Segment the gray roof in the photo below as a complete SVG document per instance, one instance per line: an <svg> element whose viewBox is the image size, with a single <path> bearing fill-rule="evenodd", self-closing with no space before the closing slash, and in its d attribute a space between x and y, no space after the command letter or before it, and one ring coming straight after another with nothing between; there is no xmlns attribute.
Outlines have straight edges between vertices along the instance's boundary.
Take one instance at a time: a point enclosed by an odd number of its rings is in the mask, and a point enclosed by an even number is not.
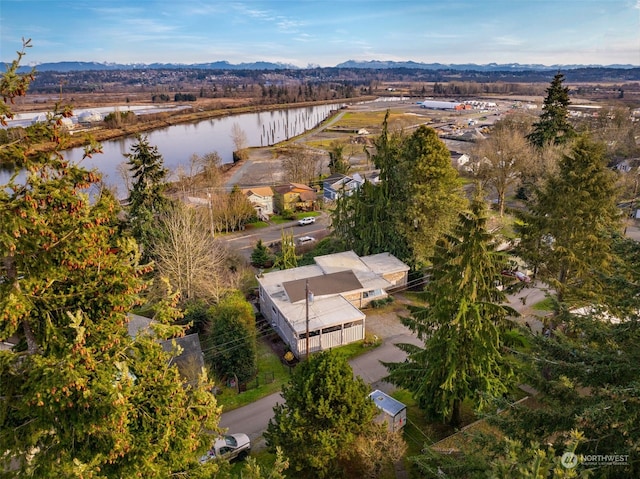
<svg viewBox="0 0 640 479"><path fill-rule="evenodd" d="M379 390L375 390L368 395L373 400L377 407L383 411L390 416L394 417L406 407L404 404L390 396Z"/></svg>
<svg viewBox="0 0 640 479"><path fill-rule="evenodd" d="M126 316L128 316L129 321L127 325L129 334L132 338L136 338L137 335L142 333L153 334L153 332L150 326L154 321L150 318L130 313Z"/></svg>
<svg viewBox="0 0 640 479"><path fill-rule="evenodd" d="M165 352L172 352L174 348L174 342L181 350L180 354L172 358L172 362L176 364L182 376L186 378L190 381L196 381L204 365L203 353L201 347L198 334L190 334L186 336L159 341Z"/></svg>
<svg viewBox="0 0 640 479"><path fill-rule="evenodd" d="M362 289L363 286L353 272L349 270L303 279L299 279L282 283L291 303L305 299L305 288L308 281L309 292L316 296L320 296L338 294Z"/></svg>

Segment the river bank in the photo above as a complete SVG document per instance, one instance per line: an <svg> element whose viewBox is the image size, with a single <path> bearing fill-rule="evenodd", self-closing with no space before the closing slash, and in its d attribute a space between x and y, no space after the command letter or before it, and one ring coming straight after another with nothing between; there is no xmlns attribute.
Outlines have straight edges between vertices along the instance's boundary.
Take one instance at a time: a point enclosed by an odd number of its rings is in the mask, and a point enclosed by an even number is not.
<svg viewBox="0 0 640 479"><path fill-rule="evenodd" d="M247 105L232 107L208 109L196 107L188 111L166 112L154 115L154 119L146 119L141 115L135 123L122 125L115 127L98 126L81 130L72 130L69 135L65 135L62 143L63 149L68 149L86 146L93 141L101 142L130 136L176 125L248 113L254 113L312 106L326 104L351 104L359 102L370 101L376 98L371 96L364 97L308 102L265 105ZM41 144L34 147L39 151L51 151L56 148L56 143L50 142ZM82 108L92 108L89 104Z"/></svg>

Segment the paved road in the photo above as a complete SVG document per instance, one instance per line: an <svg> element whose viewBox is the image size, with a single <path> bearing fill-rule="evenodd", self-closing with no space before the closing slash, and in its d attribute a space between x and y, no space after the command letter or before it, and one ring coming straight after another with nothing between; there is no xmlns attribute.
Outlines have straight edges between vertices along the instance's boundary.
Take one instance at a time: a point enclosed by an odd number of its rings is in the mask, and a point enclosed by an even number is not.
<svg viewBox="0 0 640 479"><path fill-rule="evenodd" d="M246 231L223 236L222 237L233 251L238 252L249 261L251 253L260 238L267 245L281 240L282 229L288 233L293 231L294 238L298 238L302 236L311 236L319 240L328 234L328 228L330 221L329 215L322 213L316 217L316 222L310 225L303 226L299 226L296 220L287 223L272 225L249 232Z"/></svg>
<svg viewBox="0 0 640 479"><path fill-rule="evenodd" d="M372 314L367 316L366 322L367 331L378 336L383 340L382 345L350 361L355 376L359 376L373 388L389 392L394 389L392 385L381 380L387 375L387 370L379 361L398 362L405 360L406 355L394 345L398 343L405 342L420 344L416 337L400 323L395 312L378 315ZM260 449L263 445L262 434L266 429L269 421L273 416L273 407L278 403L282 403L283 399L278 392L248 405L222 414L219 425L224 428L228 428L230 433L246 433L250 438L254 449Z"/></svg>

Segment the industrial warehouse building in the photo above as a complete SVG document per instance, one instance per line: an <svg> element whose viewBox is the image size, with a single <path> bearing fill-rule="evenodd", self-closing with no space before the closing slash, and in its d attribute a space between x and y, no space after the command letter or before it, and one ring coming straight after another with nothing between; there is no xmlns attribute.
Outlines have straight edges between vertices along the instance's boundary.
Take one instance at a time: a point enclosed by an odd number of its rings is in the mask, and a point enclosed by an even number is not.
<svg viewBox="0 0 640 479"><path fill-rule="evenodd" d="M297 357L305 356L309 344L309 352L325 350L364 339L366 315L360 310L374 300L387 298L389 289L407 284L409 267L388 252L360 257L352 251L316 257L313 265L266 273L258 277L261 313Z"/></svg>

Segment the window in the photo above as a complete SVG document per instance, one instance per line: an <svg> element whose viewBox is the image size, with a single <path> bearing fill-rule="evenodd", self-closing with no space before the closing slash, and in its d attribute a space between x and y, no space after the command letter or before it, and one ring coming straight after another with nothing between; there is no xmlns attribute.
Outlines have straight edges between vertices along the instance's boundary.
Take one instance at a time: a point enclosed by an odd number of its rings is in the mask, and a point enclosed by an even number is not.
<svg viewBox="0 0 640 479"><path fill-rule="evenodd" d="M322 334L328 334L332 332L338 331L342 330L341 325L336 325L334 326L333 326L322 329Z"/></svg>
<svg viewBox="0 0 640 479"><path fill-rule="evenodd" d="M344 323L343 328L346 329L351 327L362 326L362 321L356 321L352 322Z"/></svg>

